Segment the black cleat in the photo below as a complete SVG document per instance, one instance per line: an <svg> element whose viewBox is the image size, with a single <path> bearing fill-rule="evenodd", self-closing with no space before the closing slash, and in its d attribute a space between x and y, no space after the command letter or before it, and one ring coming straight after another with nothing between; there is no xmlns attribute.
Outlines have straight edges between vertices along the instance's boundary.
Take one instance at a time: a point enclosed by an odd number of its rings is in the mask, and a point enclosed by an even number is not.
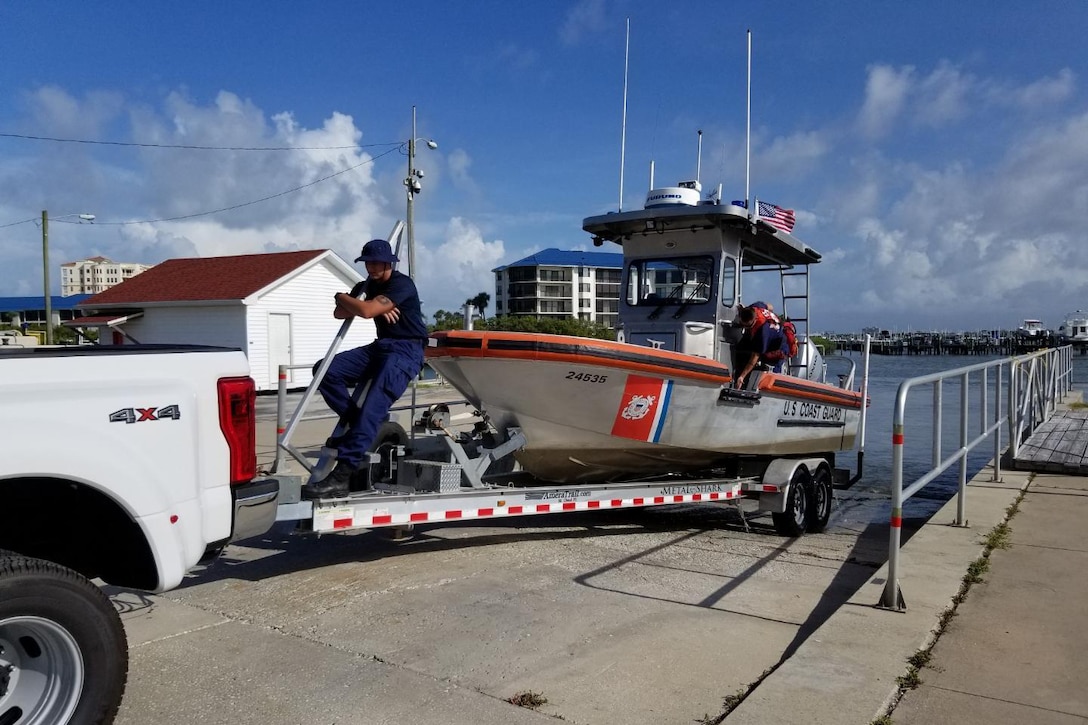
<svg viewBox="0 0 1088 725"><path fill-rule="evenodd" d="M356 471L356 466L344 461L338 461L334 469L324 478L318 481L307 484L301 489L301 497L305 500L346 497L350 493L352 477Z"/></svg>

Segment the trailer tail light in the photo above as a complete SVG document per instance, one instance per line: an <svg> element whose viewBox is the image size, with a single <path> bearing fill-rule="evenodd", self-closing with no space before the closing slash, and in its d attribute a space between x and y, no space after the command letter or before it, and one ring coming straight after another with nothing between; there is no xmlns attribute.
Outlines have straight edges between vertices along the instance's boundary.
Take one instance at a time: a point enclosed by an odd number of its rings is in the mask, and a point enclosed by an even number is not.
<svg viewBox="0 0 1088 725"><path fill-rule="evenodd" d="M220 426L229 448L230 456L230 481L233 485L251 481L256 476L256 439L255 406L256 394L254 380L249 377L235 377L218 380L218 395Z"/></svg>

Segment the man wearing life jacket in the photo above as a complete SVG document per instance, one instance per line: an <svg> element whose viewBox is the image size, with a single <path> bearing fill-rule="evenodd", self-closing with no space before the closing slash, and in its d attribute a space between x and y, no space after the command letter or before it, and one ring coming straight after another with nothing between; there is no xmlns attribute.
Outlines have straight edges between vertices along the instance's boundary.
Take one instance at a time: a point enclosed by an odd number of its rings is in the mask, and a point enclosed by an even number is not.
<svg viewBox="0 0 1088 725"><path fill-rule="evenodd" d="M773 372L780 373L785 356L778 354L785 342L780 322L769 306L761 302L757 302L748 307L742 307L738 315L738 323L745 329L742 338L736 345L737 359L737 367L733 382L735 388L743 388L751 372L760 364L767 365Z"/></svg>

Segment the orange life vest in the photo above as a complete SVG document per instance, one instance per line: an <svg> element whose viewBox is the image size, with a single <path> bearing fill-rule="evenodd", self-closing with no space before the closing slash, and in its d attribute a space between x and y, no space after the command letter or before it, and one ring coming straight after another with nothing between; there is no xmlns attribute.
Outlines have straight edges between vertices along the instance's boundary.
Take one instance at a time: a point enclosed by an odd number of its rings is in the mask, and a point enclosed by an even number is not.
<svg viewBox="0 0 1088 725"><path fill-rule="evenodd" d="M781 325L784 336L789 358L793 358L797 356L798 352L798 343L796 335L796 329L792 321L787 319L781 321Z"/></svg>
<svg viewBox="0 0 1088 725"><path fill-rule="evenodd" d="M764 324L769 324L775 330L784 331L784 326L775 313L757 305L750 308L754 314L754 321L752 327L748 329L753 337ZM787 358L787 353L789 349L790 339L789 335L785 335L782 344L778 349L770 350L762 355L762 360L773 363ZM794 351L796 348L796 341L794 337Z"/></svg>
<svg viewBox="0 0 1088 725"><path fill-rule="evenodd" d="M773 312L761 307L752 307L750 308L754 314L754 323L750 329L753 336L762 325L769 323L780 328L781 324L779 319Z"/></svg>

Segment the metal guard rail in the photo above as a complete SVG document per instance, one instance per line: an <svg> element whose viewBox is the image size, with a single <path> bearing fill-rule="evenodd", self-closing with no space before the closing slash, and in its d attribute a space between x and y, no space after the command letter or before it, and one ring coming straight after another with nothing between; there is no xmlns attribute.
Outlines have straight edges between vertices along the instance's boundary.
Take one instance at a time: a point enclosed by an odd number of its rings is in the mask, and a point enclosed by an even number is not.
<svg viewBox="0 0 1088 725"><path fill-rule="evenodd" d="M958 461L960 465L955 526L966 526L966 496L968 453L993 435L993 481L1000 481L1001 449L1001 426L1008 423L1009 454L1014 459L1021 445L1033 431L1053 414L1060 399L1072 389L1072 346L1066 346L1025 355L986 362L905 380L899 386L893 410L892 435L892 480L888 566L888 575L879 607L900 611L906 608L899 582L901 535L903 503ZM933 405L932 468L909 485L904 486L903 471L906 423L906 403L908 395L915 386L933 384ZM960 383L960 398L958 410L959 448L942 459L943 381L957 378ZM978 436L968 440L970 381L973 373L980 373L981 412ZM1001 410L1001 392L1003 385L1003 374L1007 374L1005 414ZM988 423L988 396L992 392L994 411L992 421ZM995 369L992 391L988 381L990 369Z"/></svg>

